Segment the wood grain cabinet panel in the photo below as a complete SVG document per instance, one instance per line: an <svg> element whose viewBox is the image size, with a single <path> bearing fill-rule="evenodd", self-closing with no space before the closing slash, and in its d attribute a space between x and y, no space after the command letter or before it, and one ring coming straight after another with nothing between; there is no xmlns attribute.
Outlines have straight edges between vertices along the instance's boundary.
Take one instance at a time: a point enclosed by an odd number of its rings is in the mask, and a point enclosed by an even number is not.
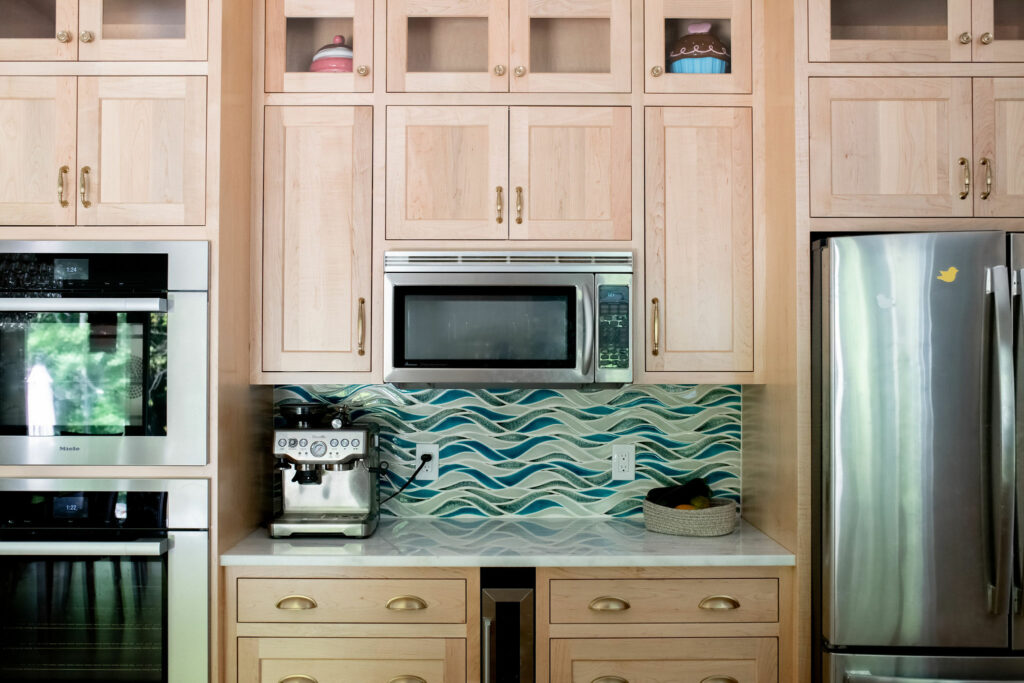
<svg viewBox="0 0 1024 683"><path fill-rule="evenodd" d="M646 292L647 323L646 367L648 371L753 371L753 327L754 307L752 123L750 108L647 108L645 136L646 154Z"/></svg>
<svg viewBox="0 0 1024 683"><path fill-rule="evenodd" d="M668 683L733 680L739 683L775 683L778 679L778 641L774 638L663 638L627 639L593 638L589 639L555 639L551 641L551 681L559 683L586 683L624 681L639 683Z"/></svg>
<svg viewBox="0 0 1024 683"><path fill-rule="evenodd" d="M630 109L626 107L512 107L510 116L509 233L512 239L629 240L631 236Z"/></svg>
<svg viewBox="0 0 1024 683"><path fill-rule="evenodd" d="M370 370L371 270L371 205L372 111L370 107L269 107L265 108L263 281L263 370L268 371L366 371Z"/></svg>
<svg viewBox="0 0 1024 683"><path fill-rule="evenodd" d="M816 216L879 217L951 217L972 215L973 210L967 178L971 170L972 147L971 80L966 78L811 78L809 87L811 215Z"/></svg>
<svg viewBox="0 0 1024 683"><path fill-rule="evenodd" d="M77 79L73 77L20 77L0 76L0 150L0 225L74 225L77 201L76 166L76 97Z"/></svg>
<svg viewBox="0 0 1024 683"><path fill-rule="evenodd" d="M238 683L310 683L316 681L323 683L348 682L353 683L423 681L427 683L466 683L466 643L464 639L441 638L238 638Z"/></svg>
<svg viewBox="0 0 1024 683"><path fill-rule="evenodd" d="M206 147L206 79L202 77L84 77L79 79L78 149L79 181L85 186L87 207L80 197L77 218L79 225L203 225L205 221Z"/></svg>
<svg viewBox="0 0 1024 683"><path fill-rule="evenodd" d="M508 108L499 106L465 107L389 107L387 113L387 155L389 174L387 193L386 235L388 239L505 239L508 235L509 194L508 189Z"/></svg>
<svg viewBox="0 0 1024 683"><path fill-rule="evenodd" d="M974 155L976 184L973 192L975 215L981 217L1024 217L1024 79L1004 78L976 78L973 83L974 101Z"/></svg>
<svg viewBox="0 0 1024 683"><path fill-rule="evenodd" d="M0 61L41 61L74 60L78 58L78 43L77 36L79 0L13 0L2 4L3 17L0 32ZM65 40L61 41L56 37L62 32Z"/></svg>

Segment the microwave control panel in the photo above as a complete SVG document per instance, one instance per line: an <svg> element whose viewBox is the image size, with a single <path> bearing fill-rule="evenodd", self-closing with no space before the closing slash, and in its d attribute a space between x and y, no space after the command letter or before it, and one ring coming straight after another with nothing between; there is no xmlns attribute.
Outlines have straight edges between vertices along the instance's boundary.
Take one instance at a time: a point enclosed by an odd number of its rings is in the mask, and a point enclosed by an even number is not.
<svg viewBox="0 0 1024 683"><path fill-rule="evenodd" d="M630 365L631 326L630 321L630 287L626 285L601 285L598 288L598 369L628 369Z"/></svg>

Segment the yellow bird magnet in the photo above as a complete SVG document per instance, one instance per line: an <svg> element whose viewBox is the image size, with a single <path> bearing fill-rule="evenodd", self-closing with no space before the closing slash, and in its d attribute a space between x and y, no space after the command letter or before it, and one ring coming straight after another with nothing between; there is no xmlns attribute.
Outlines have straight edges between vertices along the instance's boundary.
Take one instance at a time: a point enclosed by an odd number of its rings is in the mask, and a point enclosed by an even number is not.
<svg viewBox="0 0 1024 683"><path fill-rule="evenodd" d="M954 282L959 271L955 266L951 266L945 270L941 270L937 278L942 281L948 283Z"/></svg>

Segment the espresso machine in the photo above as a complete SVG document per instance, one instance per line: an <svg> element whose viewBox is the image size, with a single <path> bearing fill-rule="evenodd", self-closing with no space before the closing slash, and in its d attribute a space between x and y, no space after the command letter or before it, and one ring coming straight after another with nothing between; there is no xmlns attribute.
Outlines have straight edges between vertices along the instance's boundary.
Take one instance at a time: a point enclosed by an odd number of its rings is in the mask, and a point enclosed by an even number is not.
<svg viewBox="0 0 1024 683"><path fill-rule="evenodd" d="M376 434L368 429L350 423L346 412L334 413L317 404L294 404L281 407L282 416L288 423L287 427L275 430L273 437L273 451L276 461L274 488L274 518L269 525L270 536L275 538L299 535L330 535L360 538L371 536L379 522L379 497L378 488L380 468Z"/></svg>

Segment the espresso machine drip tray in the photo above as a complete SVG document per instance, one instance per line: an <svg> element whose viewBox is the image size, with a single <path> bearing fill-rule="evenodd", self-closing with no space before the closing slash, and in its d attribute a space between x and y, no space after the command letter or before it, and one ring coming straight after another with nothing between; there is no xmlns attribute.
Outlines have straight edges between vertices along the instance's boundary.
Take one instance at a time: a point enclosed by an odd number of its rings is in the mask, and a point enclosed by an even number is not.
<svg viewBox="0 0 1024 683"><path fill-rule="evenodd" d="M284 513L270 523L270 535L275 538L280 538L301 535L320 535L341 536L353 538L366 538L373 534L378 524L379 517L362 514L343 515L339 514L328 514L312 515L297 513Z"/></svg>

